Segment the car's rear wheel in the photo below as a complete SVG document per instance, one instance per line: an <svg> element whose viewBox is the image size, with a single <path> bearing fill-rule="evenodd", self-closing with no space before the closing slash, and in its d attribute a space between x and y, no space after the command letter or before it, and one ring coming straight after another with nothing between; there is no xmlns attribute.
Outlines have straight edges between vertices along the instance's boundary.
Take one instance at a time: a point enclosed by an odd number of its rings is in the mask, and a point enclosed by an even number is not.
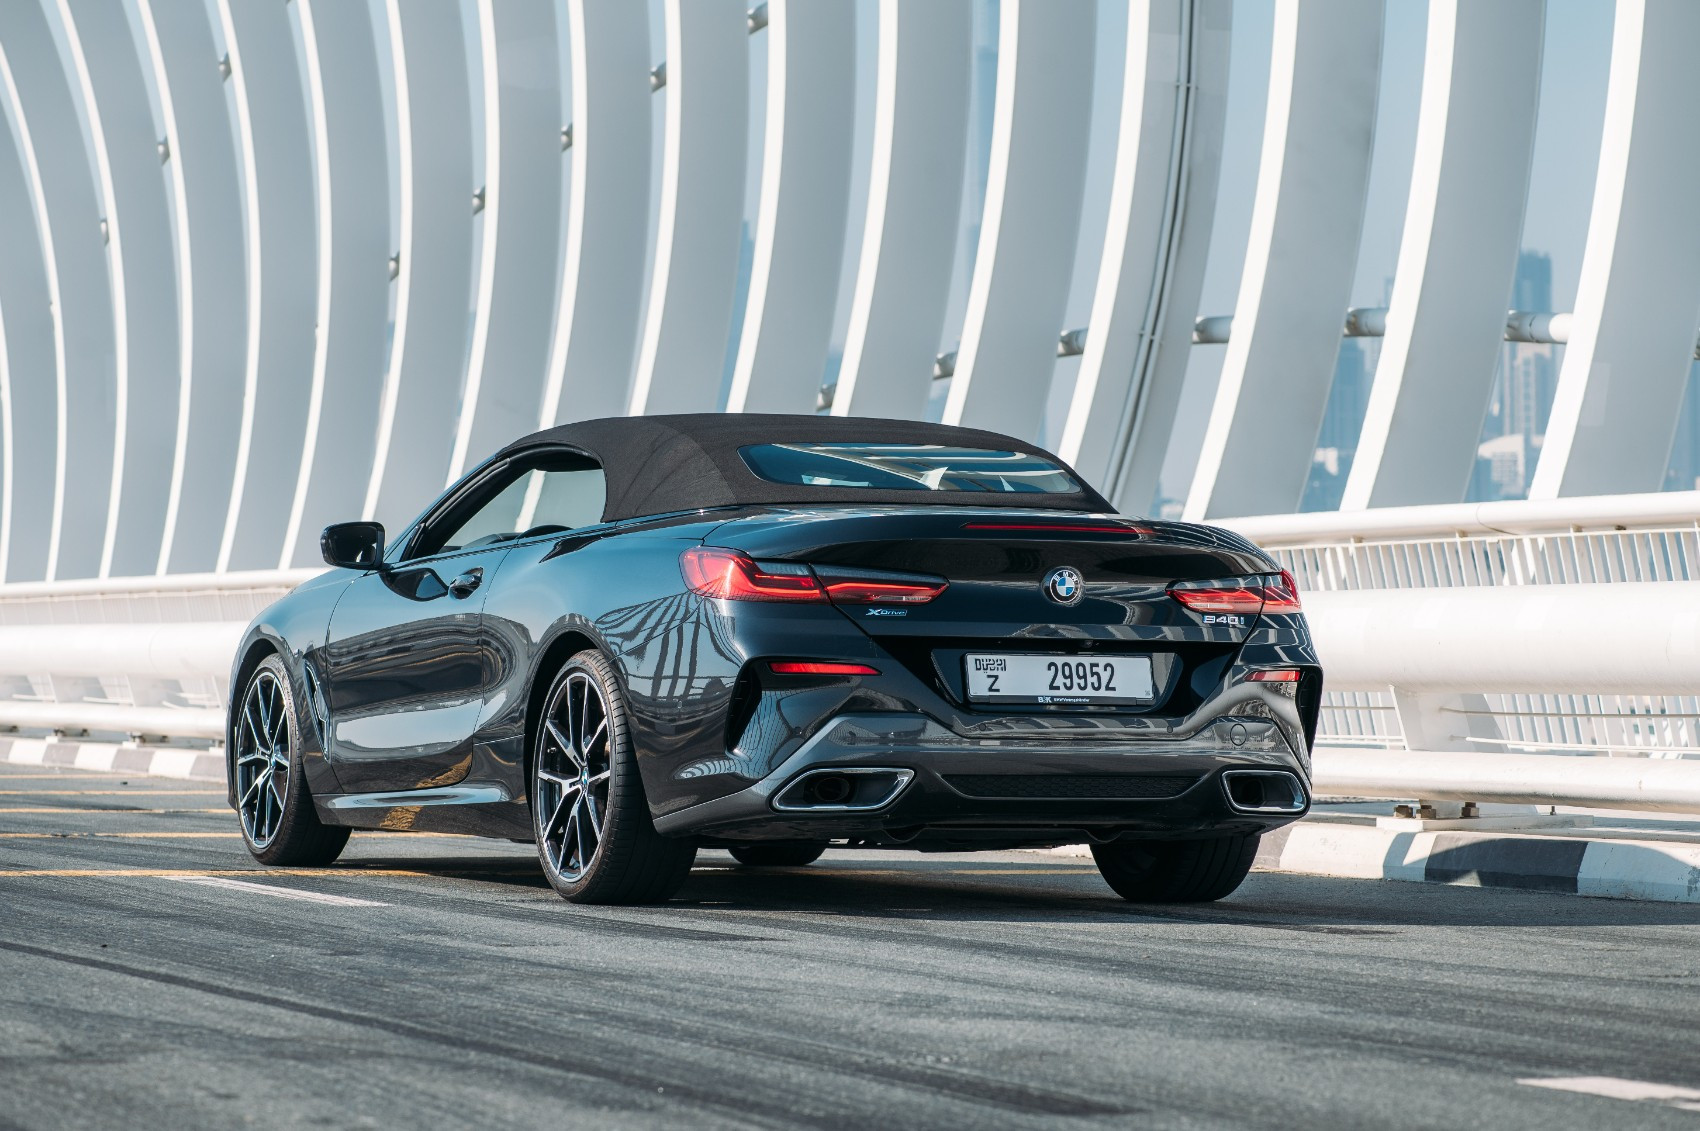
<svg viewBox="0 0 1700 1131"><path fill-rule="evenodd" d="M259 663L244 688L235 719L235 784L244 841L251 854L262 863L275 866L324 866L336 860L349 839L350 829L325 825L318 819L302 768L299 727L290 682L282 659L272 654Z"/></svg>
<svg viewBox="0 0 1700 1131"><path fill-rule="evenodd" d="M531 806L535 837L546 878L563 898L580 903L644 903L665 901L686 879L697 851L694 842L663 837L654 830L632 744L626 706L610 663L596 651L584 651L573 657L555 676L544 701L533 745Z"/></svg>
<svg viewBox="0 0 1700 1131"><path fill-rule="evenodd" d="M1181 903L1217 901L1239 887L1253 865L1260 837L1256 834L1173 841L1117 841L1092 847L1093 856L1105 881L1124 899L1142 903Z"/></svg>
<svg viewBox="0 0 1700 1131"><path fill-rule="evenodd" d="M807 865L818 859L826 850L828 841L795 840L754 843L731 848L730 853L739 863L749 866L772 867L794 867Z"/></svg>

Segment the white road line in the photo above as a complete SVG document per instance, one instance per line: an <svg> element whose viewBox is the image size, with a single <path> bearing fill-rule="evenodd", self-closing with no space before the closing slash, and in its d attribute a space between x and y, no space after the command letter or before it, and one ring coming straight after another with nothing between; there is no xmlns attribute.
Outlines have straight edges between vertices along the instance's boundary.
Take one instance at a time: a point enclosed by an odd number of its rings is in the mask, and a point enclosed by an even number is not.
<svg viewBox="0 0 1700 1131"><path fill-rule="evenodd" d="M1518 1079L1517 1084L1593 1095L1629 1101L1655 1102L1682 1110L1700 1111L1700 1090L1691 1088L1603 1076L1528 1078Z"/></svg>
<svg viewBox="0 0 1700 1131"><path fill-rule="evenodd" d="M176 881L223 888L284 898L334 905L380 907L389 905L382 902L279 887L216 876L169 876L164 878Z"/></svg>

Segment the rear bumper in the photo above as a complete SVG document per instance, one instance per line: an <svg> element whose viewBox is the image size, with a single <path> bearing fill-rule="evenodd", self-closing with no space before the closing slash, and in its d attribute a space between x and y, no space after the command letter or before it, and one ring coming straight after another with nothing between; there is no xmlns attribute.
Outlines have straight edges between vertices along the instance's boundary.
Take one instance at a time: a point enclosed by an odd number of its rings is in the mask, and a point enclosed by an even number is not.
<svg viewBox="0 0 1700 1131"><path fill-rule="evenodd" d="M849 838L870 843L938 847L1057 844L1108 840L1123 836L1174 837L1267 831L1298 819L1309 808L1309 773L1270 721L1252 718L1222 718L1188 738L1130 738L1127 734L966 739L920 714L843 715L824 727L773 772L739 791L655 818L662 834L732 840ZM836 769L897 771L906 779L893 796L872 808L800 810L774 804L796 796L795 782L811 772ZM1275 771L1293 775L1305 807L1289 812L1244 812L1231 805L1222 775L1229 770Z"/></svg>

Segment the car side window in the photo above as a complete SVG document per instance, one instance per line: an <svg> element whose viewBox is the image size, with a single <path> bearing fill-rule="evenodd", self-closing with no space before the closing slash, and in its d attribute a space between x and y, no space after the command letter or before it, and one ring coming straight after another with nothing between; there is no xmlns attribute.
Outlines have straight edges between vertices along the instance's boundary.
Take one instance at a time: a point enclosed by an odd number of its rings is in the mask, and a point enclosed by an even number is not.
<svg viewBox="0 0 1700 1131"><path fill-rule="evenodd" d="M516 459L472 497L457 502L428 522L408 552L409 559L481 547L521 538L560 533L601 522L605 499L605 482L602 468L586 457L570 453L545 453Z"/></svg>

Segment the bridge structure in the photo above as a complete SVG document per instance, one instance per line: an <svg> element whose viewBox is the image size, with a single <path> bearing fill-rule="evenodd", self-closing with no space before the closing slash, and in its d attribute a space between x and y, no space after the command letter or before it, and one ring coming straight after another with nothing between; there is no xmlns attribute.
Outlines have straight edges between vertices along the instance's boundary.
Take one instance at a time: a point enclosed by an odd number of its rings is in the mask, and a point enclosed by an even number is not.
<svg viewBox="0 0 1700 1131"><path fill-rule="evenodd" d="M1126 513L1151 511L1176 444L1197 449L1179 513L1246 532L1296 573L1329 673L1316 777L1322 791L1438 806L1488 801L1700 812L1700 491L1661 492L1700 332L1700 150L1687 142L1700 112L1700 7L1684 0L1617 0L1601 130L1570 139L1598 156L1573 310L1512 307L1544 83L1544 0L1429 0L1415 132L1392 286L1383 306L1350 306L1377 146L1389 13L1380 0L1274 0L1267 53L1254 60L1231 50L1248 5L1221 0L766 0L58 0L0 7L0 725L22 741L200 748L219 739L231 647L249 616L314 571L321 526L363 516L399 526L483 454L520 432L599 415L669 411L778 411L941 419L1048 441ZM1464 503L1505 342L1563 347L1537 461L1520 500ZM1231 311L1201 308L1225 177L1230 82L1267 66L1255 183ZM1344 338L1381 340L1338 508L1300 514ZM1201 441L1181 426L1191 361L1217 350Z"/></svg>

